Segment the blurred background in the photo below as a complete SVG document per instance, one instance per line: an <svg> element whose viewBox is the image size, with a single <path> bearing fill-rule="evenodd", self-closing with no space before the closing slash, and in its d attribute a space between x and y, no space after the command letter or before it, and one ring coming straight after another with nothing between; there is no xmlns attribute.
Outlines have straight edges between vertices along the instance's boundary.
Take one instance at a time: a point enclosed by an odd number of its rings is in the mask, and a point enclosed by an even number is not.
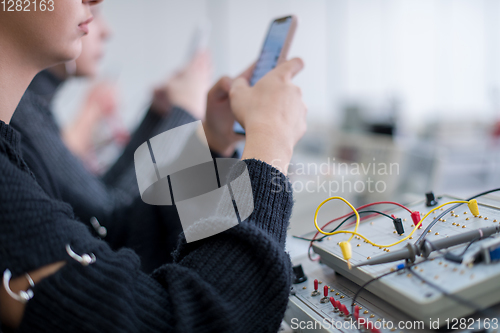
<svg viewBox="0 0 500 333"><path fill-rule="evenodd" d="M196 0L105 1L102 11L113 32L102 66L101 77L115 81L120 91L120 115L126 128L132 129L143 116L150 102L153 87L187 61L192 37L200 22L210 22L211 31L208 43L214 62L214 81L222 75L236 75L257 58L269 24L273 18L293 14L299 16L299 24L289 57L300 56L305 62L307 68L293 81L302 88L305 102L309 106L308 132L297 148L291 167L291 178L296 190L297 209L294 217L297 221L306 219L321 200L331 195L342 195L359 204L374 200L391 199L403 202L422 197L426 191L465 196L500 185L500 127L497 122L500 118L500 0ZM74 80L59 93L56 102L57 118L62 125L71 122L82 100L88 80ZM372 193L366 188L339 190L335 193L326 193L317 186L324 180L367 184L368 179L385 183L385 190ZM301 163L328 163L334 168L325 173L314 168L299 173ZM379 163L398 164L397 173L387 174L378 171ZM377 162L376 172L355 172L355 167ZM104 160L110 160L119 154L103 150ZM347 169L339 171L334 166L346 162ZM312 191L304 189L308 181L313 181Z"/></svg>

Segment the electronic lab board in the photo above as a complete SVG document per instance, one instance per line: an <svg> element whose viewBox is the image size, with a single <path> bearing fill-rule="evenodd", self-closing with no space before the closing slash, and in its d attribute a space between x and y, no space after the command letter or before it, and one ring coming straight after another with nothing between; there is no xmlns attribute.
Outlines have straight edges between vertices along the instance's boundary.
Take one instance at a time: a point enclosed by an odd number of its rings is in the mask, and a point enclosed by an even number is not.
<svg viewBox="0 0 500 333"><path fill-rule="evenodd" d="M427 322L439 322L441 327L446 324L446 319L459 318L477 312L474 308L457 302L416 277L406 269L403 274L393 273L370 284L366 289L410 317ZM434 260L418 263L422 258L417 259L417 265L411 268L426 280L438 285L449 293L456 295L471 302L478 307L485 308L500 302L500 263L485 264L481 263L472 266L468 266L443 259L439 253L433 253ZM428 234L427 239L431 240L454 235L474 229L492 226L500 222L500 202L492 197L478 198L480 216L474 218L465 204L446 216L434 226ZM325 238L322 242L315 242L313 246L314 251L321 256L321 261L356 284L361 285L373 278L395 269L402 261L372 266L364 266L349 270L340 250L338 243L349 238L349 234L340 234ZM396 233L393 222L388 218L379 216L363 221L358 228L358 232L377 244L390 244L407 235L414 228L409 212L399 208L390 212L403 219L405 234L401 236ZM352 239L352 256L351 263L354 265L387 253L387 249L376 247L367 243L358 236ZM442 211L438 210L423 221L423 228L416 231L411 239L389 248L389 252L403 248L408 242L415 242L432 219L439 215ZM426 207L423 201L407 207L418 211L423 216L434 207ZM472 251L488 240L481 240L471 245L468 251ZM446 196L440 198L439 204L458 199ZM466 245L461 245L453 248L454 252L461 253ZM350 225L346 230L354 230L354 225Z"/></svg>

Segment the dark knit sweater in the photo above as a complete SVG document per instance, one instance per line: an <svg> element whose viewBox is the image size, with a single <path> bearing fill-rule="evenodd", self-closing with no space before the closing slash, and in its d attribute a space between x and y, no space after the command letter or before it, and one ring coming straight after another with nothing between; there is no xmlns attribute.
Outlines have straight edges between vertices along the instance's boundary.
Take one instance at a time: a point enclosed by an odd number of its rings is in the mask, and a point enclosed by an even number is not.
<svg viewBox="0 0 500 333"><path fill-rule="evenodd" d="M82 223L75 221L71 207L67 204L51 198L37 183L20 155L19 137L11 127L0 121L0 273L9 268L15 277L54 262L63 261L68 262L61 270L38 283L34 289L35 297L27 303L20 332L277 332L285 310L291 281L291 263L284 250L286 231L292 207L292 194L280 190L285 188L286 177L270 166L257 160L246 160L253 190L255 210L248 220L229 230L207 239L187 244L182 239L174 255L174 263L161 266L150 277L140 270L140 261L133 251L124 248L115 253L104 241L94 238ZM77 254L94 253L98 260L94 264L84 267L69 257L64 248L68 243Z"/></svg>
<svg viewBox="0 0 500 333"><path fill-rule="evenodd" d="M89 172L80 160L71 153L61 139L60 131L51 111L51 100L61 81L49 72L45 71L36 76L23 97L11 121L11 125L22 134L22 145L23 157L43 189L53 198L61 199L72 206L77 217L90 228L90 219L95 216L100 223L108 229L108 236L104 239L115 249L125 246L133 248L142 259L143 270L148 273L161 264L171 261L171 253L175 248L178 234L182 231L176 208L167 206L162 207L146 205L141 200L135 174L134 161L134 152L141 144L155 135L178 126L194 121L193 117L179 108L174 108L168 117L161 117L150 110L133 135L130 142L119 159L102 180Z"/></svg>

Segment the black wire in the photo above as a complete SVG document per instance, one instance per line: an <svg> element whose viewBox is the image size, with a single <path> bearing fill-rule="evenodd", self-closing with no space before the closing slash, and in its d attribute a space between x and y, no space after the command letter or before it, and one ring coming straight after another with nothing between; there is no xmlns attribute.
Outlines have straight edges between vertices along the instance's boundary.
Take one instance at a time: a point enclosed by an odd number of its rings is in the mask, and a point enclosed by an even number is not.
<svg viewBox="0 0 500 333"><path fill-rule="evenodd" d="M387 214L380 211L372 210L364 210L358 212L359 214L370 213L375 213L389 218L394 221L395 219L391 216ZM331 235L325 235L321 237L316 239L310 239L303 237L297 236L293 236L294 238L308 241L313 242L320 241L324 239L325 237L329 237ZM357 215L353 214L344 219L336 228L329 232L334 232L338 230L341 226L351 218L356 216Z"/></svg>
<svg viewBox="0 0 500 333"><path fill-rule="evenodd" d="M463 203L459 203L449 208L443 212L432 221L430 223L416 241L415 244L420 245L427 235L429 230L438 222L438 220L442 218L448 213L452 210L456 209L462 205L463 205ZM469 201L488 194L495 192L500 191L500 187L495 189L491 190L480 193L470 198L465 200L465 201Z"/></svg>
<svg viewBox="0 0 500 333"><path fill-rule="evenodd" d="M393 271L390 271L372 279L363 284L358 290L354 296L352 300L351 311L352 314L354 314L356 300L361 292L370 284L384 277L408 268L410 268L416 265L417 265L417 263L413 263L413 264L397 269ZM425 260L419 262L418 264L425 262L430 260L430 258L426 258ZM359 326L358 329L362 332L361 328Z"/></svg>
<svg viewBox="0 0 500 333"><path fill-rule="evenodd" d="M427 243L430 245L432 251L436 251L437 252L444 256L446 260L453 261L446 257L448 254L452 254L452 252L451 250L443 251L443 249L436 249L431 241ZM473 243L479 240L485 239L491 237L491 236L485 238L477 237L471 240L461 253L458 255L455 256L459 257L463 257L467 251ZM461 245L465 243L460 243L462 244L458 244L456 245Z"/></svg>
<svg viewBox="0 0 500 333"><path fill-rule="evenodd" d="M428 281L415 271L409 271L422 281L426 283L446 296L453 299L459 303L463 303L467 306L477 311L483 310L477 305L473 302L462 298L456 295L451 294L439 286L433 283ZM464 249L458 256L463 257L469 248L477 241L482 239L481 237L477 237L470 241ZM450 249L443 254L445 259L447 254L451 253ZM490 237L486 237L485 239Z"/></svg>
<svg viewBox="0 0 500 333"><path fill-rule="evenodd" d="M408 264L401 268L383 274L368 281L361 286L358 290L354 296L352 300L351 313L354 313L355 304L356 300L361 292L371 283L391 274L398 272L402 270L409 269L414 266L419 265L432 259L430 258L427 258L417 263L418 262L408 265ZM455 300L459 303L463 303L477 311L483 311L480 307L471 302L460 297L449 293L442 289L438 286L431 283L426 280L421 276L414 271L409 271L418 278L431 286L442 293L446 296L451 298ZM482 239L480 238L476 238L469 243L464 250L461 255L463 256L473 243ZM443 255L436 257L432 258L433 259L443 257L445 256ZM359 332L362 332L361 328Z"/></svg>
<svg viewBox="0 0 500 333"><path fill-rule="evenodd" d="M445 296L455 300L458 303L462 303L470 308L475 310L475 312L491 312L491 314L493 314L491 309L488 308L482 309L481 306L473 302L456 295L448 293L447 291L443 289L439 286L427 280L420 275L415 272L416 271L411 271L415 276L425 283L426 283L443 294Z"/></svg>
<svg viewBox="0 0 500 333"><path fill-rule="evenodd" d="M410 272L417 277L419 279L433 288L440 292L447 297L448 297L454 300L458 303L461 303L473 309L477 312L478 311L482 311L481 307L475 303L453 294L448 293L448 292L439 286L429 281L424 278L414 270Z"/></svg>
<svg viewBox="0 0 500 333"><path fill-rule="evenodd" d="M311 242L311 241L315 242L316 241L320 241L323 239L311 239L299 236L291 236L294 238L307 241Z"/></svg>
<svg viewBox="0 0 500 333"><path fill-rule="evenodd" d="M464 256L467 251L473 243L482 239L481 237L476 237L478 238L473 239L465 248L461 254L458 256ZM487 238L489 238L488 236ZM484 239L486 239L485 237Z"/></svg>

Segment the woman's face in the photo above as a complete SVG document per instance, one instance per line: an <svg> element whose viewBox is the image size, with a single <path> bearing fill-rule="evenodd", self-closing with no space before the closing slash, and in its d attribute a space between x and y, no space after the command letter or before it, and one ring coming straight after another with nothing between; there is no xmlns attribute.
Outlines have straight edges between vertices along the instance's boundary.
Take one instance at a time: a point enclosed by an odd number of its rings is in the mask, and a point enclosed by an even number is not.
<svg viewBox="0 0 500 333"><path fill-rule="evenodd" d="M92 11L94 15L94 19L90 26L90 33L82 39L82 52L76 61L76 69L75 76L92 77L97 75L99 63L104 54L105 43L110 34L110 30L105 20L98 10L97 11L95 6Z"/></svg>
<svg viewBox="0 0 500 333"><path fill-rule="evenodd" d="M27 64L33 64L35 68L40 70L60 62L68 61L76 58L81 53L81 38L89 32L88 24L93 19L90 10L90 6L101 1L83 0L54 0L45 2L47 6L44 12L39 7L34 11L34 3L39 6L39 2L31 2L30 11L0 11L0 32L1 38L11 39L11 43L6 45L13 45L20 57L24 58ZM52 7L54 11L49 11Z"/></svg>

